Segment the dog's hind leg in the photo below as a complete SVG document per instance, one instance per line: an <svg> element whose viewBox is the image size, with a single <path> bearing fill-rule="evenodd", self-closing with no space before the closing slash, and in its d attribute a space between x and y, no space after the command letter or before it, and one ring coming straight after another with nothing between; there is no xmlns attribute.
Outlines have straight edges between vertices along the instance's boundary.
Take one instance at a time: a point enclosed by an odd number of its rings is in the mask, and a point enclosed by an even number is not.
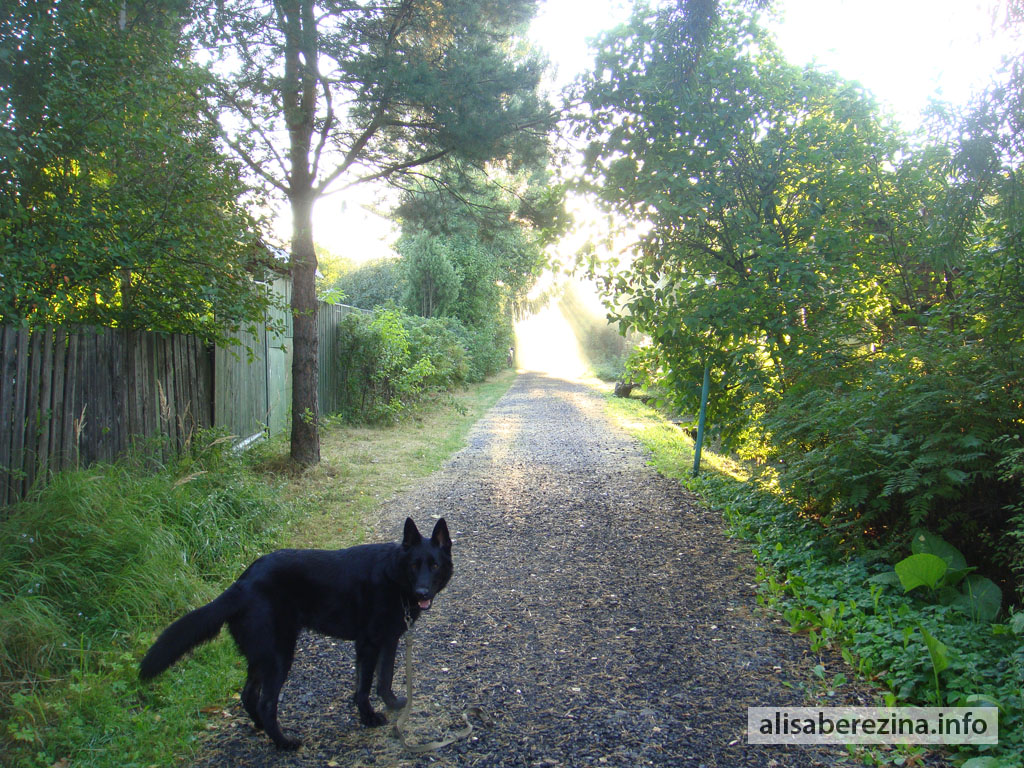
<svg viewBox="0 0 1024 768"><path fill-rule="evenodd" d="M241 694L242 704L258 730L263 730L262 719L259 712L259 702L261 687L261 680L256 666L251 664L248 669L247 678Z"/></svg>
<svg viewBox="0 0 1024 768"><path fill-rule="evenodd" d="M279 696L290 667L290 658L277 655L264 669L261 675L262 683L259 696L258 709L259 717L266 732L278 748L285 749L297 749L301 743L298 739L287 737L281 731L278 720L278 710Z"/></svg>
<svg viewBox="0 0 1024 768"><path fill-rule="evenodd" d="M257 729L263 729L280 749L295 749L301 744L298 740L283 736L278 721L278 701L280 692L292 664L298 632L298 626L294 617L285 610L266 601L253 599L248 605L246 610L233 617L228 626L240 651L247 659L247 679L241 695L243 705Z"/></svg>
<svg viewBox="0 0 1024 768"><path fill-rule="evenodd" d="M298 631L294 624L278 621L275 625L269 621L260 625L263 634L249 636L248 647L243 649L249 661L249 673L243 693L243 704L257 728L262 727L279 749L294 749L301 745L299 740L287 737L282 733L278 720L278 708L279 696L292 664Z"/></svg>
<svg viewBox="0 0 1024 768"><path fill-rule="evenodd" d="M269 613L262 604L257 603L240 612L229 621L229 630L240 652L245 656L247 663L247 674L246 681L241 693L242 704L257 730L264 730L263 718L260 712L260 700L265 671L274 665L274 652L267 642Z"/></svg>

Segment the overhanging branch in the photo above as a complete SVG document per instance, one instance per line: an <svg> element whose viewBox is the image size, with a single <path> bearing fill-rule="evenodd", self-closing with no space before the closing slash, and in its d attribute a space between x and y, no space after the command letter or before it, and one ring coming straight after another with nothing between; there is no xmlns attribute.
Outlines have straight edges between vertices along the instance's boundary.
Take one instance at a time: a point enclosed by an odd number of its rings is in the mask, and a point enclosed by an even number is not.
<svg viewBox="0 0 1024 768"><path fill-rule="evenodd" d="M409 169L434 162L450 154L453 150L449 148L412 160L387 167L378 172L358 178L341 188L348 189L363 183L377 180L386 179L396 174Z"/></svg>

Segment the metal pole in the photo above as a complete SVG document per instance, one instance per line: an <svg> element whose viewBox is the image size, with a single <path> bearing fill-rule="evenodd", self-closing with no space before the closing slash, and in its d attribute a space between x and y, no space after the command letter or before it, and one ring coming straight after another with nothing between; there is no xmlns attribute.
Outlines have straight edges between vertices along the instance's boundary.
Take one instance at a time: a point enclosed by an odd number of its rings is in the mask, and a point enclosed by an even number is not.
<svg viewBox="0 0 1024 768"><path fill-rule="evenodd" d="M710 361L707 361L704 369L701 399L698 420L698 427L694 450L694 462L692 475L696 476L699 472L702 447L704 437L706 422L706 412L709 393L710 381Z"/></svg>

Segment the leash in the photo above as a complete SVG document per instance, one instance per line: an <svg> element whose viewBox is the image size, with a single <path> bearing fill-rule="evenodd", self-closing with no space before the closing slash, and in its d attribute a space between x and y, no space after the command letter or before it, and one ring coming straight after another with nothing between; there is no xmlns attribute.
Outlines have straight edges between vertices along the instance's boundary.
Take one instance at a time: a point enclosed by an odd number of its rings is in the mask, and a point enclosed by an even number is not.
<svg viewBox="0 0 1024 768"><path fill-rule="evenodd" d="M493 723L482 707L468 706L461 715L466 725L443 739L422 743L413 742L404 734L404 726L411 712L413 704L413 671L412 667L413 643L413 631L411 618L407 607L405 617L407 627L405 657L406 695L406 703L393 726L394 733L404 748L416 755L438 751L455 742L469 737L474 729L469 716L475 716L487 727Z"/></svg>

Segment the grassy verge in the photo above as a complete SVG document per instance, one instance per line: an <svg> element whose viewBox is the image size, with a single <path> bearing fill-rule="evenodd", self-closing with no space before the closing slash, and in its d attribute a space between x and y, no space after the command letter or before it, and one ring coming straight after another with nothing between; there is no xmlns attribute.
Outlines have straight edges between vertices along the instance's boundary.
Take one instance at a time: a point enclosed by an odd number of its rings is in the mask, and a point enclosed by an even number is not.
<svg viewBox="0 0 1024 768"><path fill-rule="evenodd" d="M142 766L187 764L207 723L235 696L244 673L229 639L216 640L148 685L137 681L137 660L168 620L218 594L256 555L279 546L341 547L363 540L370 515L380 503L436 469L463 442L472 423L513 383L510 371L486 383L425 405L399 425L381 429L327 427L322 441L322 465L300 473L285 461L286 445L274 441L253 456L235 457L215 435L197 439L193 453L169 466L157 468L130 461L60 475L48 487L9 511L0 528L0 761L3 766Z"/></svg>
<svg viewBox="0 0 1024 768"><path fill-rule="evenodd" d="M638 401L609 397L608 410L619 425L638 438L651 454L651 464L663 475L677 479L702 496L708 505L722 510L730 534L749 541L758 562L759 602L781 613L794 632L806 633L812 651L833 646L860 675L884 686L886 706L997 706L1001 712L998 746L964 748L955 757L966 768L1021 768L1024 764L1024 613L1012 614L999 623L978 623L936 600L921 599L878 576L892 575L891 553L850 549L841 537L802 515L769 484L748 476L744 467L704 449L701 476L692 477L693 443L684 432ZM917 763L924 750L908 749L894 753L877 750L861 753L865 762Z"/></svg>
<svg viewBox="0 0 1024 768"><path fill-rule="evenodd" d="M363 540L371 521L371 513L389 498L408 488L417 480L437 470L449 456L463 446L470 428L510 387L516 376L514 371L506 370L487 381L460 391L445 394L435 401L422 405L405 420L392 427L349 426L338 423L328 423L321 440L321 463L313 468L296 472L287 459L287 444L281 439L260 446L253 455L255 470L283 481L283 498L294 505L304 524L291 528L291 546L341 547Z"/></svg>

